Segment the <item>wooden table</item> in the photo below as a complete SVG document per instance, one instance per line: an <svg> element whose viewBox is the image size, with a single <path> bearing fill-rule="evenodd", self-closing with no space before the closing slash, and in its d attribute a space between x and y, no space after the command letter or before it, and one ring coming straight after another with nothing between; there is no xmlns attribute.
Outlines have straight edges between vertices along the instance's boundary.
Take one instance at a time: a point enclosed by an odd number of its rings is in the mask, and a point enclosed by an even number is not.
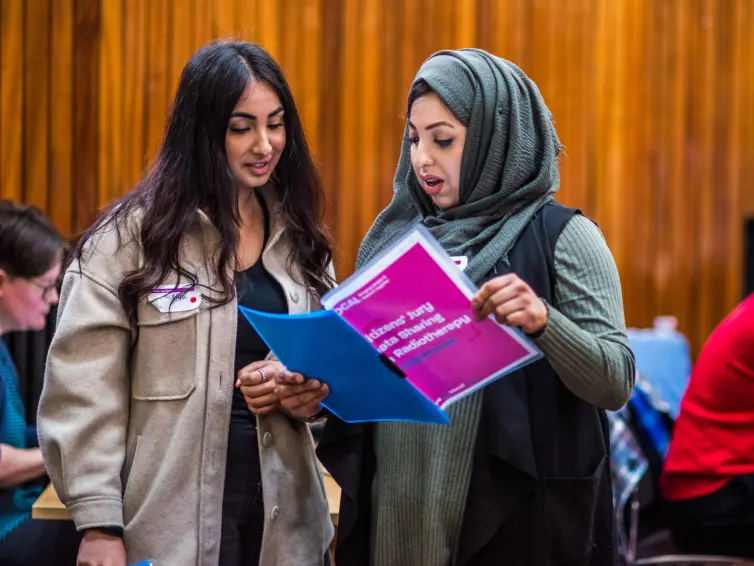
<svg viewBox="0 0 754 566"><path fill-rule="evenodd" d="M49 484L32 506L32 519L57 520L71 520L67 509L59 499L52 485L53 484Z"/></svg>
<svg viewBox="0 0 754 566"><path fill-rule="evenodd" d="M337 527L338 523L339 511L341 495L341 489L332 477L327 471L323 470L323 475L325 490L331 518L333 525Z"/></svg>
<svg viewBox="0 0 754 566"><path fill-rule="evenodd" d="M57 520L70 520L70 516L67 510L58 497L52 485L48 485L32 507L32 518L36 519ZM323 475L326 494L330 512L331 519L337 527L340 501L340 488L331 476L325 471Z"/></svg>

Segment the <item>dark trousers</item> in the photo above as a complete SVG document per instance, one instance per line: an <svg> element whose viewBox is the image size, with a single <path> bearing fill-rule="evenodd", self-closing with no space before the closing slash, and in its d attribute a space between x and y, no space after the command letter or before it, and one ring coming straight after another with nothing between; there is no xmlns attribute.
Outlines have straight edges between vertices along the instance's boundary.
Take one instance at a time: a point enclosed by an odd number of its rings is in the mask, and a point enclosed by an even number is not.
<svg viewBox="0 0 754 566"><path fill-rule="evenodd" d="M75 566L82 534L76 531L73 521L43 520L28 519L17 527L4 539L0 543L0 565L5 566L48 566L52 564L59 566Z"/></svg>
<svg viewBox="0 0 754 566"><path fill-rule="evenodd" d="M254 423L247 419L232 418L229 438L222 518L222 524L219 566L256 566L259 562L264 524L264 513L257 433Z"/></svg>
<svg viewBox="0 0 754 566"><path fill-rule="evenodd" d="M697 498L668 504L671 522L671 529L676 546L685 553L724 555L736 557L754 558L754 475L738 477L714 493Z"/></svg>

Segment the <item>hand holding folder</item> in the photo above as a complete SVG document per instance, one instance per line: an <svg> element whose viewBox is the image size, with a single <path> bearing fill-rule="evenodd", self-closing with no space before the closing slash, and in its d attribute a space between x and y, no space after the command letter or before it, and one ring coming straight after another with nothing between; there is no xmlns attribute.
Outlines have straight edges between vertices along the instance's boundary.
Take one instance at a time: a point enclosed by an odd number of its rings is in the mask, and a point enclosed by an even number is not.
<svg viewBox="0 0 754 566"><path fill-rule="evenodd" d="M287 369L328 384L331 394L322 404L332 413L347 422L380 421L410 421L434 423L449 423L445 407L496 379L540 357L542 353L518 330L500 325L490 317L480 322L474 319L470 301L476 289L426 229L418 225L391 247L322 299L324 310L304 315L281 315L258 312L239 306L241 311Z"/></svg>

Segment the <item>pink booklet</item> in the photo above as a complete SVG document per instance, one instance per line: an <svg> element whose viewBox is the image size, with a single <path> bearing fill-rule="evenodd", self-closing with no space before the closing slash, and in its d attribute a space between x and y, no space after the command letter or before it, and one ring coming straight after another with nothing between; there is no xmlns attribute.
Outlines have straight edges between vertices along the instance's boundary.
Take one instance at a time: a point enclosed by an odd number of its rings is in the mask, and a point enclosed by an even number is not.
<svg viewBox="0 0 754 566"><path fill-rule="evenodd" d="M424 227L418 226L322 299L324 310L298 315L283 315L255 311L239 306L240 311L267 343L274 354L288 369L329 384L330 394L322 404L336 416L348 422L389 421L411 421L433 423L450 423L444 409L453 402L541 356L539 349L518 330L500 325L492 318L476 321L470 303L476 288L463 273L464 258L451 258Z"/></svg>
<svg viewBox="0 0 754 566"><path fill-rule="evenodd" d="M436 407L442 410L450 404L497 379L541 357L541 351L520 331L497 323L492 317L477 322L470 302L477 288L463 273L461 266L465 267L465 258L451 258L424 226L416 226L399 241L323 298L322 303L325 308L338 314L380 354L384 362L391 366Z"/></svg>

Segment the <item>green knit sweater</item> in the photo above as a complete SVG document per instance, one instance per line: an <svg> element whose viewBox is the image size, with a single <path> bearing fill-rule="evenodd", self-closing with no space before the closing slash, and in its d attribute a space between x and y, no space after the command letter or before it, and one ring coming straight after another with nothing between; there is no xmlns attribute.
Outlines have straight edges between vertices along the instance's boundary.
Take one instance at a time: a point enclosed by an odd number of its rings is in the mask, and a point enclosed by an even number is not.
<svg viewBox="0 0 754 566"><path fill-rule="evenodd" d="M425 425L413 423L381 423L376 427L375 446L377 467L372 490L372 533L371 566L449 566L453 563L460 535L471 472L472 458L481 412L482 390L448 407L451 425ZM536 341L563 382L574 394L592 404L609 409L616 409L626 402L633 387L634 367L626 335L620 284L616 265L601 233L593 223L581 216L576 216L567 223L555 247L555 300L559 309L551 308L546 329Z"/></svg>

